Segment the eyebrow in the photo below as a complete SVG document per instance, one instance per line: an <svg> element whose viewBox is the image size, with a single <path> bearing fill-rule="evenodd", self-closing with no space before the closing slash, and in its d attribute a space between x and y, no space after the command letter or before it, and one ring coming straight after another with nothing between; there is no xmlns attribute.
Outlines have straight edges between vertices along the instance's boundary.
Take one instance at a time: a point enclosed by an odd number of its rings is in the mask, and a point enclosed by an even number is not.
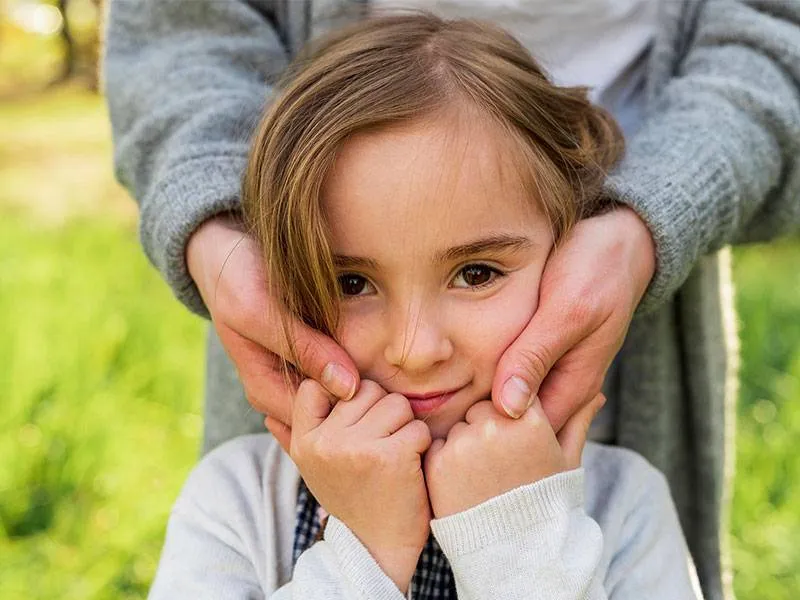
<svg viewBox="0 0 800 600"><path fill-rule="evenodd" d="M435 259L437 263L446 263L480 254L492 254L517 252L531 247L533 243L528 237L503 234L497 234L469 242L461 245L455 246L437 254Z"/></svg>
<svg viewBox="0 0 800 600"><path fill-rule="evenodd" d="M481 254L488 254L511 253L530 248L534 245L528 237L503 234L497 234L452 247L438 253L434 259L437 264L443 264ZM335 255L334 262L336 267L343 270L351 269L358 270L379 270L378 262L370 258L353 256Z"/></svg>

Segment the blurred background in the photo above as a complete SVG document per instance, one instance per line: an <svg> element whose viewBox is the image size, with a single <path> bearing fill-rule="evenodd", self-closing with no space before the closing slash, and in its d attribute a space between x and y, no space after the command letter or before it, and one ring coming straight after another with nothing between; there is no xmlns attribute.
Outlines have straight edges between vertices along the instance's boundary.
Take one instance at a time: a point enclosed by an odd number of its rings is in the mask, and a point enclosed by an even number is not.
<svg viewBox="0 0 800 600"><path fill-rule="evenodd" d="M204 323L178 304L147 262L137 242L135 205L113 179L110 131L96 73L103 0L0 0L0 595L4 599L144 599L158 559L169 508L197 455L201 425ZM730 531L735 570L734 586L740 600L800 599L800 454L795 447L800 441L800 238L758 247L737 248L734 253L742 358L741 383L737 412L737 466Z"/></svg>

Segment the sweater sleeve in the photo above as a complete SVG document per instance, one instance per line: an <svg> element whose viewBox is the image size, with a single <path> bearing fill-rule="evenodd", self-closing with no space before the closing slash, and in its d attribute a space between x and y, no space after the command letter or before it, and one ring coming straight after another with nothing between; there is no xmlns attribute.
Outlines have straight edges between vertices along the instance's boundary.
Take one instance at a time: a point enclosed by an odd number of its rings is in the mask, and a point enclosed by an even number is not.
<svg viewBox="0 0 800 600"><path fill-rule="evenodd" d="M680 287L699 257L729 243L765 240L797 228L800 223L800 3L781 0L707 0L701 2L684 51L667 84L654 95L642 128L629 141L626 157L607 185L612 196L633 208L646 221L656 243L657 269L640 310L654 309ZM670 11L686 3L666 3Z"/></svg>
<svg viewBox="0 0 800 600"><path fill-rule="evenodd" d="M310 598L325 600L404 600L404 596L351 531L334 517L329 517L324 540L317 542L300 556L288 582L278 582L285 563L291 560L291 540L278 540L277 530L286 525L276 522L280 515L294 514L293 506L284 506L280 512L276 510L276 502L292 504L286 489L277 489L264 450L272 441L265 435L240 437L219 447L204 457L189 477L170 515L165 542L154 581L148 597L152 600L169 600L188 598L200 600L306 600Z"/></svg>
<svg viewBox="0 0 800 600"><path fill-rule="evenodd" d="M140 235L145 252L181 301L197 314L208 315L185 263L185 246L192 232L209 217L238 208L241 176L246 164L249 139L260 115L271 86L287 65L287 53L276 24L274 3L267 0L112 0L108 8L104 62L104 86L112 125L116 176L140 205Z"/></svg>
<svg viewBox="0 0 800 600"><path fill-rule="evenodd" d="M613 530L606 537L598 524L584 509L584 469L562 473L506 493L464 512L432 522L432 529L453 569L460 600L483 600L487 598L503 598L524 600L642 600L699 600L701 596L666 484L651 467L626 481L635 488L618 489L601 504L612 514Z"/></svg>
<svg viewBox="0 0 800 600"><path fill-rule="evenodd" d="M484 600L488 598L502 598L512 600L603 600L607 598L599 572L604 538L597 523L586 514L583 507L583 469L559 474L505 493L463 512L430 522L432 530L449 561L455 577L459 600Z"/></svg>

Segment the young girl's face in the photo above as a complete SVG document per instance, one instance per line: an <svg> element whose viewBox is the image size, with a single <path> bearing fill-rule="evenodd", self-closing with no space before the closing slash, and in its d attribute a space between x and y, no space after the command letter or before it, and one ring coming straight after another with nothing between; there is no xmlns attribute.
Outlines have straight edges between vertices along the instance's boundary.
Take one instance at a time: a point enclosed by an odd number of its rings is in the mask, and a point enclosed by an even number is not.
<svg viewBox="0 0 800 600"><path fill-rule="evenodd" d="M434 439L444 437L474 403L490 397L492 379L500 357L528 323L536 309L541 275L553 242L548 220L527 192L513 167L514 147L495 126L473 118L455 117L359 134L345 142L323 189L323 202L337 264L342 299L339 338L363 377L380 383L388 392L398 392L408 397L416 416L427 421Z"/></svg>

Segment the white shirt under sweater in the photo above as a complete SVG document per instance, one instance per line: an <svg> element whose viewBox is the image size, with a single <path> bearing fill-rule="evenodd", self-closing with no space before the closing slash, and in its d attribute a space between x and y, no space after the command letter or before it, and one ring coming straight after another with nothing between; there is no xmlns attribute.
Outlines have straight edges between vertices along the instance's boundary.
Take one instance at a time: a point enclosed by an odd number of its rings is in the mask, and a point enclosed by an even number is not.
<svg viewBox="0 0 800 600"><path fill-rule="evenodd" d="M432 531L451 564L460 600L566 600L570 599L677 600L702 598L664 477L639 456L631 451L589 443L583 455L583 467L511 491L458 514L432 522ZM330 516L323 539L304 552L292 571L292 554L299 475L291 460L268 434L239 437L210 452L192 472L172 510L163 551L149 599L153 600L182 599L403 600L402 594L344 523Z"/></svg>

